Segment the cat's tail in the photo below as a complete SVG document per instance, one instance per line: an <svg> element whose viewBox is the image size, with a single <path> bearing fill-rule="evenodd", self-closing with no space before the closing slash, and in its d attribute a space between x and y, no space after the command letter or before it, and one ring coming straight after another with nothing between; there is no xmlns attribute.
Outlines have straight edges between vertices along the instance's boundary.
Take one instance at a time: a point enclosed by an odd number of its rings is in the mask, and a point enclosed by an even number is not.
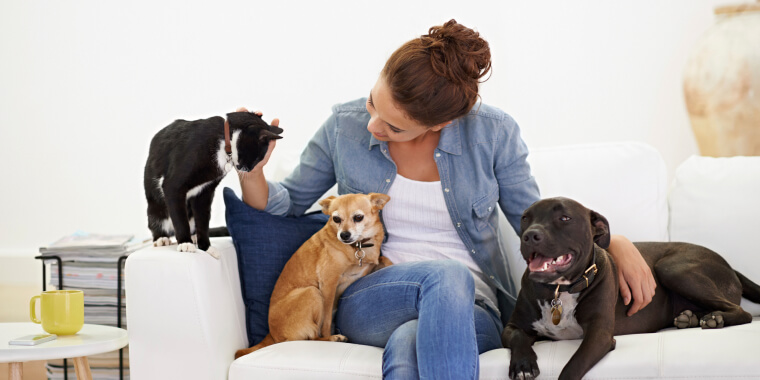
<svg viewBox="0 0 760 380"><path fill-rule="evenodd" d="M223 226L219 227L209 228L209 237L225 237L230 236L230 234L226 226Z"/></svg>

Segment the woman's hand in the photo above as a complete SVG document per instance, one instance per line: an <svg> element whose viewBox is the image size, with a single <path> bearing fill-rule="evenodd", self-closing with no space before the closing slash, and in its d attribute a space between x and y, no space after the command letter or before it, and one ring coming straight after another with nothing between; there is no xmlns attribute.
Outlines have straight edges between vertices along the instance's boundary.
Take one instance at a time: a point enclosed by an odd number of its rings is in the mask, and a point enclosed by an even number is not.
<svg viewBox="0 0 760 380"><path fill-rule="evenodd" d="M238 172L242 193L242 200L250 206L260 210L264 210L268 202L268 186L263 172L263 168L268 161L273 151L277 141L274 139L270 141L266 155L250 172ZM274 118L271 123L272 126L279 126L279 119ZM248 112L246 108L242 107L235 110L238 112ZM261 117L263 114L259 111L253 112Z"/></svg>
<svg viewBox="0 0 760 380"><path fill-rule="evenodd" d="M274 140L270 140L266 155L260 162L256 164L250 172L256 174L261 174L263 171L263 167L267 164L276 144L277 139L272 139ZM279 126L279 118L272 119L271 125L277 127ZM236 112L250 112L244 107L241 107L236 110ZM253 112L260 117L264 114L260 111Z"/></svg>
<svg viewBox="0 0 760 380"><path fill-rule="evenodd" d="M607 250L613 257L617 265L620 290L625 305L629 305L632 297L634 302L629 309L627 315L630 316L636 313L650 303L655 293L656 284L650 268L645 261L636 247L626 237L619 235L612 235L610 246Z"/></svg>

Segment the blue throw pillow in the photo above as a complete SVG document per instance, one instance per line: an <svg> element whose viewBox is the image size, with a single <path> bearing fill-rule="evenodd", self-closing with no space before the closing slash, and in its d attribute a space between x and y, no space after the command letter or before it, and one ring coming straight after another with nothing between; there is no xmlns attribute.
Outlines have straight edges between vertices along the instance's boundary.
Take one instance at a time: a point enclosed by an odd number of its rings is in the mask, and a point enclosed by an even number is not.
<svg viewBox="0 0 760 380"><path fill-rule="evenodd" d="M258 343L268 334L268 313L271 294L278 278L286 262L304 242L325 225L329 217L319 212L305 215L301 217L287 217L277 216L252 208L239 199L232 189L224 187L223 194L226 211L226 223L234 244L237 254L242 295L246 309L246 320L247 334L250 346Z"/></svg>

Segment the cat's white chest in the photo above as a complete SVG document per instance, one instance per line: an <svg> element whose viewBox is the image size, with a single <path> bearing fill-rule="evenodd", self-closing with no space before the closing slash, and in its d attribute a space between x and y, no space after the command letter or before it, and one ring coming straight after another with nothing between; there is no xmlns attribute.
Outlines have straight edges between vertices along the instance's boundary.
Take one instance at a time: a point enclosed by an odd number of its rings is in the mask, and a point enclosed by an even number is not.
<svg viewBox="0 0 760 380"><path fill-rule="evenodd" d="M571 294L566 292L560 294L559 298L562 303L562 313L560 323L556 326L552 321L552 314L550 301L540 300L537 301L541 312L541 319L533 323L532 327L539 335L558 340L562 340L579 339L583 337L583 330L575 318L575 311L577 304L579 293Z"/></svg>
<svg viewBox="0 0 760 380"><path fill-rule="evenodd" d="M221 140L219 143L219 147L216 154L216 162L219 169L223 176L234 169L235 165L238 161L238 156L237 143L240 135L240 131L234 131L231 136L231 153L232 154L228 155L225 150L225 141Z"/></svg>

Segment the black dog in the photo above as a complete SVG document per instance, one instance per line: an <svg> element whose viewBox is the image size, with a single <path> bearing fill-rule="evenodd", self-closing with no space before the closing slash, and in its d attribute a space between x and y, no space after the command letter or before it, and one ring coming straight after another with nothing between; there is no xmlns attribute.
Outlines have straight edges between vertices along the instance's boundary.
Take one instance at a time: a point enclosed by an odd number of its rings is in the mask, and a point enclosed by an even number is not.
<svg viewBox="0 0 760 380"><path fill-rule="evenodd" d="M553 198L536 202L524 212L522 219L521 253L528 264L515 310L502 335L502 345L511 349L510 378L531 379L538 376L537 357L531 346L540 336L555 340L584 339L561 373L559 379L579 379L616 345L613 335L653 332L670 326L685 327L719 328L751 322L752 316L739 306L742 296L760 304L760 287L736 271L718 254L704 247L685 243L635 243L655 276L657 287L652 303L629 318L619 292L616 266L606 249L610 241L609 224L603 216L570 199Z"/></svg>

